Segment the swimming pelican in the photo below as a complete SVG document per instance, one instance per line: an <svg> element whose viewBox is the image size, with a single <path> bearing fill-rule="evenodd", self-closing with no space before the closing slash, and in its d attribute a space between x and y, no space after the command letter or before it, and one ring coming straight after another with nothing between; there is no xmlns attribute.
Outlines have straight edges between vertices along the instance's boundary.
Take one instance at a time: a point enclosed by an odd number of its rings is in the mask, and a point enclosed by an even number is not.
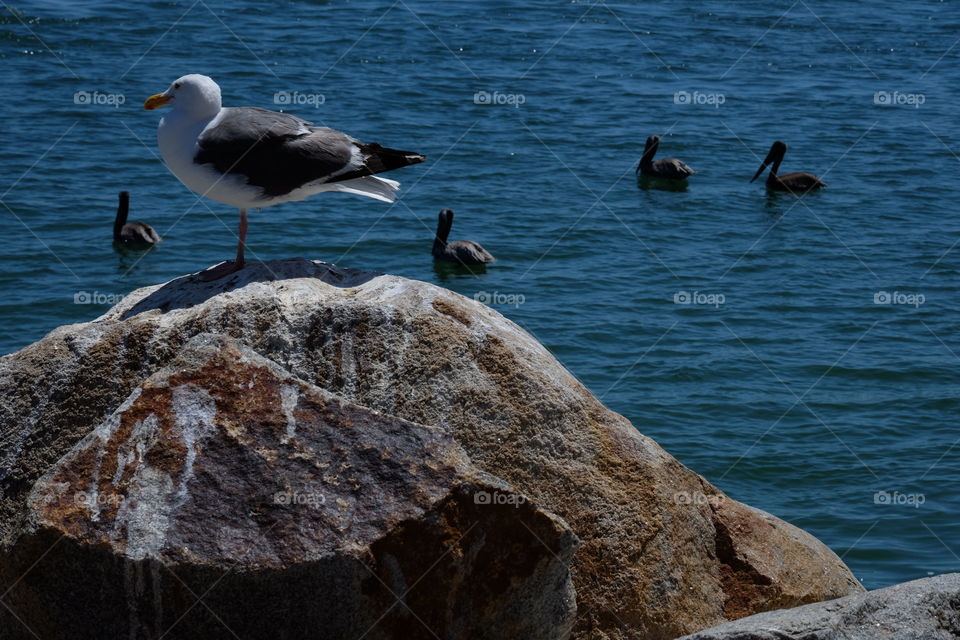
<svg viewBox="0 0 960 640"><path fill-rule="evenodd" d="M258 209L290 201L300 201L323 191L336 191L366 196L386 202L393 202L400 183L372 175L424 161L425 155L386 148L376 143L366 144L343 133L326 127L317 127L293 115L251 107L222 107L220 87L209 77L191 73L174 81L166 91L147 98L144 108L149 110L171 104L171 111L161 119L158 129L158 143L164 163L185 186L197 194L237 208L240 214L239 239L236 260L204 272L202 279L213 280L243 268L248 208Z"/></svg>
<svg viewBox="0 0 960 640"><path fill-rule="evenodd" d="M797 172L780 175L776 175L788 146L781 141L775 141L760 167L749 182L753 182L772 162L771 168L765 184L769 190L800 193L826 186L819 178L812 174L804 172Z"/></svg>
<svg viewBox="0 0 960 640"><path fill-rule="evenodd" d="M696 173L692 168L680 160L673 158L662 159L654 162L653 159L659 147L660 137L656 135L652 135L647 138L644 151L636 171L640 176L655 177L681 180Z"/></svg>
<svg viewBox="0 0 960 640"><path fill-rule="evenodd" d="M139 221L127 223L129 208L129 191L119 191L119 203L113 229L113 242L132 248L146 248L160 242L161 238L149 224Z"/></svg>
<svg viewBox="0 0 960 640"><path fill-rule="evenodd" d="M436 236L433 244L432 253L435 259L459 263L466 265L474 265L495 262L494 256L476 242L468 240L462 240L446 242L452 226L454 215L453 209L444 208L439 212Z"/></svg>

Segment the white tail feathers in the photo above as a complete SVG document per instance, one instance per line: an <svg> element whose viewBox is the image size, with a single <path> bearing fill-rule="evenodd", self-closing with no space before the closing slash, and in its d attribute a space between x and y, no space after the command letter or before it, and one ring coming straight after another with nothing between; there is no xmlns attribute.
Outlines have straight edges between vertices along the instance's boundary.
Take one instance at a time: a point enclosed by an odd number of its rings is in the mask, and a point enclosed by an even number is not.
<svg viewBox="0 0 960 640"><path fill-rule="evenodd" d="M389 203L396 201L395 192L399 189L400 183L396 181L375 176L364 176L362 177L324 185L326 190L336 191L366 196Z"/></svg>

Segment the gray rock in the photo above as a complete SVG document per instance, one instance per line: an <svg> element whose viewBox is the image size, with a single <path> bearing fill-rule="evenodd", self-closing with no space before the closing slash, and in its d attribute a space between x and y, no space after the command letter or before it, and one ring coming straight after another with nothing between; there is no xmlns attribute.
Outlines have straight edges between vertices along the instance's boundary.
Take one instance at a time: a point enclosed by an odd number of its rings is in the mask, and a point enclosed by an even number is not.
<svg viewBox="0 0 960 640"><path fill-rule="evenodd" d="M954 573L909 582L886 588L786 610L765 612L686 636L679 640L957 640L960 636L960 574Z"/></svg>
<svg viewBox="0 0 960 640"><path fill-rule="evenodd" d="M208 333L230 338L303 383L330 393L342 402L423 428L443 429L466 454L467 462L568 524L582 543L570 564L579 609L573 637L667 639L753 613L847 595L863 589L835 554L806 532L731 499L674 459L622 417L608 410L527 333L490 308L433 285L296 259L252 265L228 278L206 284L193 275L134 292L95 322L59 327L41 341L0 360L0 562L33 526L36 483L117 410L147 379L173 363L197 335ZM99 551L110 559L114 540L108 536Z"/></svg>

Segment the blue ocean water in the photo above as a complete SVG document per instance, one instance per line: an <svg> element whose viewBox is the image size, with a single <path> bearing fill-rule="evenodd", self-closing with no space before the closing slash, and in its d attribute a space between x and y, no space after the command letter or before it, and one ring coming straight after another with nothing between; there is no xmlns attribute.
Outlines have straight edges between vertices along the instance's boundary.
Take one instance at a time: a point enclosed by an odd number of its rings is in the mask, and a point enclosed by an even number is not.
<svg viewBox="0 0 960 640"><path fill-rule="evenodd" d="M727 493L807 529L834 548L869 588L960 569L958 383L958 200L960 12L956 1L792 2L428 2L417 0L337 2L161 1L134 3L11 0L0 15L1 100L0 353L14 352L60 324L92 320L124 293L229 259L234 252L236 213L223 205L199 202L164 169L155 146L158 113L142 111L143 100L187 72L210 74L222 87L226 104L281 108L369 141L425 153L429 162L390 175L403 183L402 199L395 206L337 193L251 213L248 258L304 256L433 282L488 302L538 338L606 404ZM479 240L499 258L495 265L479 275L434 269L429 252L438 209L447 206L458 212L453 237ZM783 169L816 172L829 188L802 198L768 194L751 176L776 138L790 145ZM641 188L633 174L646 136L662 135L660 157L679 156L698 171L683 191ZM150 253L119 254L111 246L111 225L120 188L132 192L132 217L151 222L166 240Z"/></svg>

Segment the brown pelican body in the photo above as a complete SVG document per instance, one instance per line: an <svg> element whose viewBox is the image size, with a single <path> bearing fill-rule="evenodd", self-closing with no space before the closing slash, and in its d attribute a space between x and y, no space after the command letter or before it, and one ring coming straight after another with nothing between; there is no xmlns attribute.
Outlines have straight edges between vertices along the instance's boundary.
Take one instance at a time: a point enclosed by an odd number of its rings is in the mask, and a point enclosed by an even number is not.
<svg viewBox="0 0 960 640"><path fill-rule="evenodd" d="M119 204L114 224L113 235L114 242L123 246L134 248L146 248L160 242L161 238L149 224L139 221L127 222L129 211L129 192L122 190L119 194Z"/></svg>
<svg viewBox="0 0 960 640"><path fill-rule="evenodd" d="M662 159L654 162L653 159L659 147L660 137L656 135L650 135L646 142L644 151L636 172L641 176L682 180L695 173L693 169L680 160L673 158Z"/></svg>
<svg viewBox="0 0 960 640"><path fill-rule="evenodd" d="M444 208L439 212L438 223L435 240L433 244L432 253L435 259L467 265L474 265L494 262L495 258L478 243L468 240L462 240L451 242L446 242L451 229L454 215L453 210Z"/></svg>
<svg viewBox="0 0 960 640"><path fill-rule="evenodd" d="M827 185L813 174L802 172L797 172L780 175L776 174L787 149L786 144L781 141L775 141L771 147L766 157L750 182L756 180L767 167L772 164L770 171L765 184L769 190L800 193L821 188Z"/></svg>

